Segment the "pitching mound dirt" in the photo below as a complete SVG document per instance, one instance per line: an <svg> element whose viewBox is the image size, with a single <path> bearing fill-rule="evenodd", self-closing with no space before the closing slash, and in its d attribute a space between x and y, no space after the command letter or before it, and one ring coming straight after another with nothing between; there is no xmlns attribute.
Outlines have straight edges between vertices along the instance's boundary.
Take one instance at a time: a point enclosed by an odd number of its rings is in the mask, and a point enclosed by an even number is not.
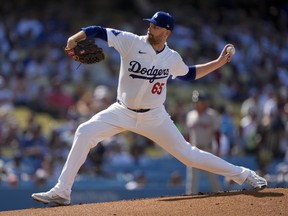
<svg viewBox="0 0 288 216"><path fill-rule="evenodd" d="M54 216L70 215L85 216L89 215L106 216L157 216L183 216L187 215L224 216L237 216L241 215L246 216L269 216L288 215L288 188L271 188L260 191L235 191L197 195L185 196L162 197L156 198L107 202L91 204L83 204L67 206L45 206L43 203L43 208L38 208L1 212L0 215L10 216L14 215L25 216L32 216L36 215L47 216L45 215Z"/></svg>

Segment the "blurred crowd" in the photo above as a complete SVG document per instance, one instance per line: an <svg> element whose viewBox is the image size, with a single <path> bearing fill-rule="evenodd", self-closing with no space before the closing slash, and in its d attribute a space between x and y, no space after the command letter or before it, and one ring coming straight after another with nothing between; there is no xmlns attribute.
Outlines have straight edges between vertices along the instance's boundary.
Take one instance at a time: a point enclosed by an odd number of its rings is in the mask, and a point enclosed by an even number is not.
<svg viewBox="0 0 288 216"><path fill-rule="evenodd" d="M224 3L214 1L204 4L199 1L167 1L164 6L156 1L142 0L119 0L112 3L89 1L75 7L74 1L51 1L47 4L36 1L32 4L29 0L4 2L0 10L0 180L12 185L16 185L21 181L33 181L40 186L48 179L57 179L72 143L74 133L78 125L115 101L119 64L119 56L113 49L109 49L105 42L97 39L97 44L103 48L106 55L105 61L95 65L81 65L65 55L63 51L68 37L78 31L82 27L90 25L98 25L130 31L139 34L146 34L147 25L141 18L152 16L157 10L165 10L173 14L176 20L176 25L168 45L179 52L188 65L209 61L217 57L226 43L233 43L236 48L236 53L231 62L216 72L194 83L198 86L203 86L209 91L212 86L217 89L214 101L220 98L224 105L226 101L240 107L239 111L226 109L225 105L215 107L221 116L221 133L224 138L222 155L245 154L253 154L257 156L259 168L265 175L268 164L275 158L283 160L284 166L288 161L288 126L287 122L288 112L288 4L284 1L277 4L267 0L259 5L251 5L247 2L228 1ZM129 164L146 164L149 159L144 150L155 145L148 140L135 134L124 133L102 142L93 150L79 173L92 176L108 175L102 168L102 163ZM185 127L184 116L193 106L191 99L181 101L177 101L177 112L171 110L171 115L178 123L180 129ZM42 125L36 121L35 115L45 113L61 122L60 127L52 128L50 134L44 134ZM21 128L13 113L19 107L25 107L31 111L25 128ZM191 85L191 91L186 94L191 95L193 84L170 80L170 88Z"/></svg>

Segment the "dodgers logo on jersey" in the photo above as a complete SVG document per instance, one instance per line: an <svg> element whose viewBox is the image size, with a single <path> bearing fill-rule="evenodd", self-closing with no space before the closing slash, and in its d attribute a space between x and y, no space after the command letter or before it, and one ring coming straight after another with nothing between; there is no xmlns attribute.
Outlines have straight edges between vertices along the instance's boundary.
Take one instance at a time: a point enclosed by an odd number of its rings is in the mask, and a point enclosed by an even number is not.
<svg viewBox="0 0 288 216"><path fill-rule="evenodd" d="M149 80L150 83L152 83L157 79L161 79L165 78L169 76L169 69L159 69L154 66L151 68L142 67L142 65L137 61L131 61L129 65L132 66L128 68L128 71L132 73L132 74L128 75L133 78Z"/></svg>

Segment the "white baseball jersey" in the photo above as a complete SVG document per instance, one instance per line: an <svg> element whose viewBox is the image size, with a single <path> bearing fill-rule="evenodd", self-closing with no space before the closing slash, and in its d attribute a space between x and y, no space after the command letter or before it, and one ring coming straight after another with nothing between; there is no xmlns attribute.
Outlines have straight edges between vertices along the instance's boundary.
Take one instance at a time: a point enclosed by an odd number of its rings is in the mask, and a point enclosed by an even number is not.
<svg viewBox="0 0 288 216"><path fill-rule="evenodd" d="M174 77L184 75L188 72L188 66L183 61L180 55L175 51L171 49L166 45L164 49L161 53L157 54L148 41L145 36L140 36L127 32L107 28L108 44L110 47L114 47L121 55L121 63L118 87L117 93L118 99L128 107L134 109L149 109L159 107L163 104L166 98L166 87L168 78L172 75Z"/></svg>

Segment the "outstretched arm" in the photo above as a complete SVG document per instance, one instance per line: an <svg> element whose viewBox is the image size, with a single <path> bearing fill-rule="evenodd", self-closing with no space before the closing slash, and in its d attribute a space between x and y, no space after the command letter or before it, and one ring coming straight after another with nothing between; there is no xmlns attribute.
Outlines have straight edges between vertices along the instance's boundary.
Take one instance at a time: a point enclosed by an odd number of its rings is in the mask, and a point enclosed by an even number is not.
<svg viewBox="0 0 288 216"><path fill-rule="evenodd" d="M188 72L186 75L182 76L178 76L177 78L181 80L188 81L195 80L207 75L208 74L216 70L224 65L231 60L233 54L227 52L227 48L230 46L234 47L233 46L232 44L227 44L223 49L220 55L216 60L203 64L199 64L191 66L188 67Z"/></svg>
<svg viewBox="0 0 288 216"><path fill-rule="evenodd" d="M194 67L196 67L196 75L195 79L198 79L218 69L224 65L228 62L230 62L232 56L228 51L227 53L227 48L230 46L234 46L231 44L227 44L223 49L220 55L216 60L203 64L198 64Z"/></svg>

